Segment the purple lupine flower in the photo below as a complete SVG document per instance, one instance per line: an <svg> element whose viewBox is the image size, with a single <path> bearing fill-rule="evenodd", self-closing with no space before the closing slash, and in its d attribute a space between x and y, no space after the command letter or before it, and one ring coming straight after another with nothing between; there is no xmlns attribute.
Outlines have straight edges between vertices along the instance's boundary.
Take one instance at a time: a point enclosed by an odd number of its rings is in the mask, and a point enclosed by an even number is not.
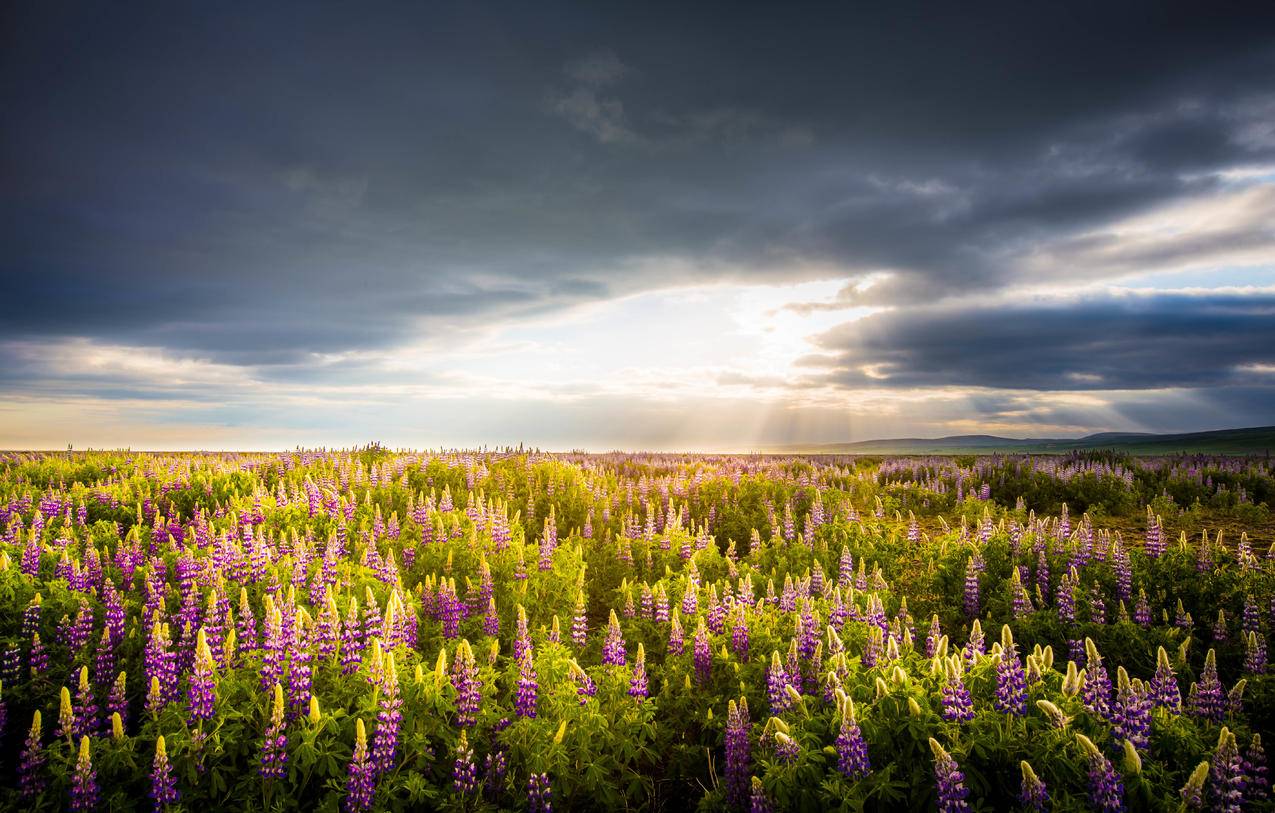
<svg viewBox="0 0 1275 813"><path fill-rule="evenodd" d="M1241 759L1234 734L1227 728L1223 726L1210 767L1207 794L1211 809L1224 813L1240 813L1244 805L1245 778Z"/></svg>
<svg viewBox="0 0 1275 813"><path fill-rule="evenodd" d="M607 665L623 666L626 661L625 643L617 615L613 609L610 614L606 635L602 651L602 664Z"/></svg>
<svg viewBox="0 0 1275 813"><path fill-rule="evenodd" d="M1191 712L1199 717L1217 722L1223 719L1226 709L1226 697L1217 673L1215 649L1210 648L1206 655L1205 663L1195 692Z"/></svg>
<svg viewBox="0 0 1275 813"><path fill-rule="evenodd" d="M582 647L587 641L588 625L586 613L586 604L583 590L578 590L572 624L571 635L573 643Z"/></svg>
<svg viewBox="0 0 1275 813"><path fill-rule="evenodd" d="M707 629L701 619L697 627L693 640L693 663L697 681L702 684L707 683L711 674L711 651Z"/></svg>
<svg viewBox="0 0 1275 813"><path fill-rule="evenodd" d="M471 648L467 640L462 639L457 646L451 669L451 682L457 694L456 701L457 725L464 728L475 724L481 703L481 682L478 676L478 668Z"/></svg>
<svg viewBox="0 0 1275 813"><path fill-rule="evenodd" d="M101 721L100 714L93 687L89 680L87 667L81 667L77 684L75 723L73 733L74 737L97 734Z"/></svg>
<svg viewBox="0 0 1275 813"><path fill-rule="evenodd" d="M961 662L959 657L954 656L948 660L947 669L947 676L941 688L942 704L942 715L945 720L956 722L965 722L973 719L974 713L972 698L969 691L965 686L961 674Z"/></svg>
<svg viewBox="0 0 1275 813"><path fill-rule="evenodd" d="M308 707L312 694L313 680L311 640L313 636L313 624L305 608L298 608L295 614L293 624L293 642L290 648L290 660L288 672L288 696L290 705L297 713L303 713Z"/></svg>
<svg viewBox="0 0 1275 813"><path fill-rule="evenodd" d="M1139 597L1135 607L1134 619L1137 624L1145 628L1151 626L1151 613L1149 604L1146 593L1144 588L1139 588Z"/></svg>
<svg viewBox="0 0 1275 813"><path fill-rule="evenodd" d="M530 648L524 650L518 660L518 669L519 673L515 697L515 710L517 715L521 717L533 718L537 717L538 683Z"/></svg>
<svg viewBox="0 0 1275 813"><path fill-rule="evenodd" d="M211 719L213 715L215 696L214 660L203 629L201 627L197 635L195 666L190 678L188 692L188 705L192 722L199 722Z"/></svg>
<svg viewBox="0 0 1275 813"><path fill-rule="evenodd" d="M573 681L576 685L579 704L583 705L587 702L588 698L595 696L597 692L597 686L593 679L573 659L569 665L569 673Z"/></svg>
<svg viewBox="0 0 1275 813"><path fill-rule="evenodd" d="M1026 675L1018 655L1009 625L1004 625L1002 629L1002 647L996 667L996 687L994 705L997 711L1014 716L1024 716L1026 712Z"/></svg>
<svg viewBox="0 0 1275 813"><path fill-rule="evenodd" d="M488 796L492 796L496 794L508 769L508 754L501 749L487 754L484 761L484 781L485 791Z"/></svg>
<svg viewBox="0 0 1275 813"><path fill-rule="evenodd" d="M926 644L925 649L927 658L932 658L936 654L942 634L939 618L937 613L932 615L930 627L926 639Z"/></svg>
<svg viewBox="0 0 1275 813"><path fill-rule="evenodd" d="M91 761L90 740L87 735L80 738L79 751L70 787L70 809L79 813L85 813L92 810L97 806L101 794L97 779L97 773Z"/></svg>
<svg viewBox="0 0 1275 813"><path fill-rule="evenodd" d="M732 649L738 658L745 663L748 659L750 644L750 631L744 604L737 603L732 614L732 628L731 633Z"/></svg>
<svg viewBox="0 0 1275 813"><path fill-rule="evenodd" d="M648 678L643 644L639 642L628 694L641 702L649 696Z"/></svg>
<svg viewBox="0 0 1275 813"><path fill-rule="evenodd" d="M33 714L32 724L21 754L18 768L19 790L21 798L31 800L42 794L47 785L47 778L44 772L47 761L47 757L42 744L42 727L41 712L37 709Z"/></svg>
<svg viewBox="0 0 1275 813"><path fill-rule="evenodd" d="M668 654L673 655L681 655L684 650L684 632L680 620L680 613L675 613L673 616L669 634L668 645Z"/></svg>
<svg viewBox="0 0 1275 813"><path fill-rule="evenodd" d="M742 805L747 797L751 764L749 732L751 724L746 699L741 697L738 704L733 700L729 702L725 734L726 790L728 803L734 806Z"/></svg>
<svg viewBox="0 0 1275 813"><path fill-rule="evenodd" d="M371 754L373 775L378 777L393 770L396 759L396 753L403 716L401 711L403 703L399 690L398 672L393 652L384 655L384 673L380 687L380 707L377 718L377 725L373 740ZM469 662L473 663L472 653Z"/></svg>
<svg viewBox="0 0 1275 813"><path fill-rule="evenodd" d="M936 739L930 738L929 743L934 756L934 767L938 810L942 813L951 813L968 810L969 806L967 801L968 791L964 784L964 776L956 762Z"/></svg>
<svg viewBox="0 0 1275 813"><path fill-rule="evenodd" d="M1267 652L1265 635L1259 631L1251 631L1244 634L1246 650L1244 664L1245 672L1256 675L1265 674L1267 667Z"/></svg>
<svg viewBox="0 0 1275 813"><path fill-rule="evenodd" d="M375 774L370 761L364 723L361 718L356 721L356 741L348 771L345 806L348 813L362 813L370 809L375 789Z"/></svg>
<svg viewBox="0 0 1275 813"><path fill-rule="evenodd" d="M1086 673L1082 696L1082 702L1087 711L1105 718L1110 714L1111 681L1096 646L1090 638L1085 638L1087 660Z"/></svg>
<svg viewBox="0 0 1275 813"><path fill-rule="evenodd" d="M552 791L550 781L546 773L533 773L529 776L528 787L528 793L529 813L552 813Z"/></svg>
<svg viewBox="0 0 1275 813"><path fill-rule="evenodd" d="M801 752L801 748L799 742L791 737L786 731L775 731L773 735L775 746L774 750L776 759L782 762L791 764L797 760Z"/></svg>
<svg viewBox="0 0 1275 813"><path fill-rule="evenodd" d="M1162 527L1158 517L1154 514L1150 506L1147 506L1147 526L1144 547L1144 551L1149 558L1158 559L1163 553L1165 549L1165 542Z"/></svg>
<svg viewBox="0 0 1275 813"><path fill-rule="evenodd" d="M529 652L531 648L531 643L528 628L528 622L525 609L520 603L517 607L515 635L512 648L512 657L515 662L520 660L524 652Z"/></svg>
<svg viewBox="0 0 1275 813"><path fill-rule="evenodd" d="M1175 714L1180 712L1182 703L1181 696L1175 673L1166 650L1161 645L1157 653L1157 668L1150 683L1150 699L1155 706L1166 709Z"/></svg>
<svg viewBox="0 0 1275 813"><path fill-rule="evenodd" d="M1246 777L1251 800L1256 802L1265 801L1270 794L1270 783L1268 775L1268 765L1261 739L1260 733L1254 733L1244 756L1243 772Z"/></svg>
<svg viewBox="0 0 1275 813"><path fill-rule="evenodd" d="M1118 668L1118 689L1111 717L1115 739L1128 741L1136 750L1144 750L1149 746L1151 725L1152 706L1147 690L1141 681L1131 681L1123 667Z"/></svg>
<svg viewBox="0 0 1275 813"><path fill-rule="evenodd" d="M1185 810L1203 810L1205 806L1204 793L1205 785L1210 767L1210 763L1206 760L1198 764L1186 783L1179 791Z"/></svg>
<svg viewBox="0 0 1275 813"><path fill-rule="evenodd" d="M767 672L767 695L772 715L778 715L790 709L793 702L786 691L790 683L790 678L779 656L779 652L775 650L772 655L771 664Z"/></svg>
<svg viewBox="0 0 1275 813"><path fill-rule="evenodd" d="M342 674L351 675L358 671L361 664L364 645L362 627L359 616L359 605L356 597L351 597L342 629L341 650Z"/></svg>
<svg viewBox="0 0 1275 813"><path fill-rule="evenodd" d="M128 717L129 705L126 690L127 676L125 672L120 672L113 683L107 699L106 711L108 715L119 715L122 725L126 727L128 723Z"/></svg>
<svg viewBox="0 0 1275 813"><path fill-rule="evenodd" d="M751 788L749 802L749 809L750 813L774 813L774 807L765 791L764 785L758 777L754 776L751 779Z"/></svg>
<svg viewBox="0 0 1275 813"><path fill-rule="evenodd" d="M1056 607L1059 618L1063 623L1074 623L1076 619L1074 583L1070 574L1064 574L1060 581L1055 600Z"/></svg>
<svg viewBox="0 0 1275 813"><path fill-rule="evenodd" d="M488 600L486 614L484 615L483 626L484 634L495 637L499 635L500 625L500 621L494 597Z"/></svg>
<svg viewBox="0 0 1275 813"><path fill-rule="evenodd" d="M456 756L453 766L453 788L457 793L462 794L472 793L478 789L477 770L473 758L473 750L469 745L466 732L462 729L456 751Z"/></svg>
<svg viewBox="0 0 1275 813"><path fill-rule="evenodd" d="M980 603L978 569L973 555L968 561L965 574L964 609L967 617L972 619L978 616Z"/></svg>
<svg viewBox="0 0 1275 813"><path fill-rule="evenodd" d="M284 722L284 695L282 685L277 682L273 688L273 701L270 722L266 730L261 748L260 761L260 773L266 779L280 779L284 777L287 758L287 737Z"/></svg>
<svg viewBox="0 0 1275 813"><path fill-rule="evenodd" d="M151 775L151 787L148 796L153 800L155 813L161 813L166 807L177 803L179 799L176 781L166 750L165 739L161 734L157 739Z"/></svg>
<svg viewBox="0 0 1275 813"><path fill-rule="evenodd" d="M1022 775L1019 798L1020 804L1027 810L1037 813L1043 813L1048 809L1050 798L1045 784L1036 774L1029 763L1025 760L1020 762L1020 767Z"/></svg>
<svg viewBox="0 0 1275 813"><path fill-rule="evenodd" d="M1078 734L1077 738L1088 755L1088 797L1091 809L1105 813L1120 813L1125 810L1123 780L1112 764L1090 740L1083 735Z"/></svg>
<svg viewBox="0 0 1275 813"><path fill-rule="evenodd" d="M838 759L838 769L846 778L855 779L865 777L870 773L871 769L866 742L856 718L853 703L848 697L843 706L840 727L835 742L835 748Z"/></svg>

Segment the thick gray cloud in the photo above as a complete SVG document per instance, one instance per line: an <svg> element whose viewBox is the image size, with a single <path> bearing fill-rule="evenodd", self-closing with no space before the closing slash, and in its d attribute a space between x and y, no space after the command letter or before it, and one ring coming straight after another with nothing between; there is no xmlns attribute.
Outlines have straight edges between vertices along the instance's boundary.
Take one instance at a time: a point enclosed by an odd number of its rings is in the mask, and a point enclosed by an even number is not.
<svg viewBox="0 0 1275 813"><path fill-rule="evenodd" d="M818 341L829 353L804 360L808 367L827 369L826 380L845 386L916 387L957 386L1039 390L1114 390L1275 384L1275 295L1268 290L1260 293L1219 291L1196 294L1107 295L1061 301L968 303L881 312L828 331Z"/></svg>
<svg viewBox="0 0 1275 813"><path fill-rule="evenodd" d="M780 7L467 4L369 8L335 4L186 8L161 3L118 9L43 2L11 10L0 58L0 172L0 328L6 336L80 335L185 350L220 359L289 363L306 352L387 346L454 321L531 313L654 286L724 275L790 280L818 262L853 273L887 267L897 275L870 295L880 302L1012 284L1034 245L1213 188L1208 172L1275 157L1275 143L1259 127L1275 78L1271 7L1228 5L1200 15L1185 4L1006 5L981 9Z"/></svg>

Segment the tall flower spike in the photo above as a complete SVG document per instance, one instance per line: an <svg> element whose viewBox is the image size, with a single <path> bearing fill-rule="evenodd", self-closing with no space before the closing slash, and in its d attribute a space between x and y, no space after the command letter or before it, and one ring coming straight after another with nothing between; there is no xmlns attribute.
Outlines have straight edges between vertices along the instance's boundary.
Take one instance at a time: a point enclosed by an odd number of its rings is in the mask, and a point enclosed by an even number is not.
<svg viewBox="0 0 1275 813"><path fill-rule="evenodd" d="M287 757L287 739L284 723L284 695L281 683L275 683L272 694L273 700L270 720L262 742L260 774L267 779L279 779L284 776Z"/></svg>
<svg viewBox="0 0 1275 813"><path fill-rule="evenodd" d="M473 757L473 750L469 745L466 732L462 729L458 743L453 769L453 786L456 792L462 794L472 793L478 789L477 770Z"/></svg>
<svg viewBox="0 0 1275 813"><path fill-rule="evenodd" d="M1030 764L1025 760L1020 762L1022 777L1019 800L1025 809L1039 813L1044 813L1049 807L1049 796L1045 784L1037 775Z"/></svg>
<svg viewBox="0 0 1275 813"><path fill-rule="evenodd" d="M538 684L531 649L527 648L518 659L518 673L517 686L515 694L515 712L519 717L535 718L537 714L538 690Z"/></svg>
<svg viewBox="0 0 1275 813"><path fill-rule="evenodd" d="M214 659L202 627L197 633L195 663L194 670L191 675L188 692L188 705L192 723L212 719L215 697Z"/></svg>
<svg viewBox="0 0 1275 813"><path fill-rule="evenodd" d="M456 701L457 725L463 728L475 725L481 702L481 686L478 674L478 668L471 648L467 640L462 639L457 646L451 670L451 682L457 694Z"/></svg>
<svg viewBox="0 0 1275 813"><path fill-rule="evenodd" d="M402 710L403 701L400 694L398 674L394 654L390 652L384 656L385 664L383 681L380 690L380 707L377 718L377 725L372 745L372 765L375 776L379 777L393 769L396 761L397 748L402 721Z"/></svg>
<svg viewBox="0 0 1275 813"><path fill-rule="evenodd" d="M969 810L969 805L967 801L968 791L964 783L964 775L955 761L936 739L930 738L929 743L933 753L938 809L942 813L952 813Z"/></svg>
<svg viewBox="0 0 1275 813"><path fill-rule="evenodd" d="M349 768L346 790L345 806L348 813L362 813L370 809L375 788L375 779L369 756L365 726L361 718L356 721L356 740Z"/></svg>
<svg viewBox="0 0 1275 813"><path fill-rule="evenodd" d="M1091 740L1081 734L1076 734L1077 740L1087 755L1089 763L1088 778L1088 799L1092 809L1104 813L1120 813L1126 809L1123 801L1124 789L1122 778L1116 771L1110 760L1106 758Z"/></svg>
<svg viewBox="0 0 1275 813"><path fill-rule="evenodd" d="M749 732L751 726L746 699L741 697L738 704L733 700L729 702L725 735L726 791L728 803L734 806L741 806L747 797L751 763Z"/></svg>
<svg viewBox="0 0 1275 813"><path fill-rule="evenodd" d="M853 701L847 697L843 704L839 732L834 744L838 759L838 770L848 778L855 779L867 776L871 770L866 743L855 715Z"/></svg>
<svg viewBox="0 0 1275 813"><path fill-rule="evenodd" d="M21 754L18 769L19 792L22 799L30 800L40 795L47 785L47 778L44 773L47 757L42 744L42 725L41 712L37 709L33 714L32 724Z"/></svg>
<svg viewBox="0 0 1275 813"><path fill-rule="evenodd" d="M92 763L89 737L84 736L80 739L78 756L72 778L70 792L70 809L79 813L85 813L92 810L97 806L100 794L96 771Z"/></svg>
<svg viewBox="0 0 1275 813"><path fill-rule="evenodd" d="M644 645L639 642L629 690L629 694L640 702L644 701L648 697L649 691Z"/></svg>
<svg viewBox="0 0 1275 813"><path fill-rule="evenodd" d="M155 813L161 813L166 807L178 803L179 795L173 770L166 751L165 738L161 734L157 739L151 774L151 787L149 795L153 801Z"/></svg>
<svg viewBox="0 0 1275 813"><path fill-rule="evenodd" d="M1245 803L1244 795L1245 779L1242 763L1234 734L1225 725L1221 730L1209 772L1207 799L1211 809L1223 813L1240 813Z"/></svg>

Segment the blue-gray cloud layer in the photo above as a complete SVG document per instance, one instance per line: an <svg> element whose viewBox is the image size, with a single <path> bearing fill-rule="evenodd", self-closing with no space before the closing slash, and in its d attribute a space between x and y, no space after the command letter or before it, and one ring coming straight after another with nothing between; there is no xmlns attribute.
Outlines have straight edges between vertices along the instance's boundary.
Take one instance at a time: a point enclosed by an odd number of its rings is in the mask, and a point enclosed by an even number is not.
<svg viewBox="0 0 1275 813"><path fill-rule="evenodd" d="M1102 279L1113 269L1082 264L1055 271L1027 267L1038 246L1071 239L1131 214L1215 193L1220 170L1275 161L1271 90L1275 85L1275 6L1268 4L1006 4L978 7L686 4L302 4L98 6L51 2L10 8L0 55L0 339L40 340L68 336L157 347L235 364L293 365L310 353L382 348L456 324L533 313L675 282L729 277L784 281L839 269L847 276L888 269L894 277L846 300L906 307L829 339L838 353L892 364L898 380L919 384L974 383L1020 388L1199 386L1232 380L1234 366L1253 359L1245 343L1268 339L1260 320L1204 312L1203 300L1160 302L1159 324L1180 323L1213 336L1189 365L1156 365L1173 340L1117 308L1087 299L1043 314L1022 310L1003 315L1002 329L1024 344L1037 326L1054 336L1033 372L1000 375L976 363L947 365L916 302L1038 281L1041 275ZM976 311L951 310L941 344L958 359L986 357L999 339ZM1103 384L1074 379L1077 325L1107 334L1100 357L1083 360Z"/></svg>

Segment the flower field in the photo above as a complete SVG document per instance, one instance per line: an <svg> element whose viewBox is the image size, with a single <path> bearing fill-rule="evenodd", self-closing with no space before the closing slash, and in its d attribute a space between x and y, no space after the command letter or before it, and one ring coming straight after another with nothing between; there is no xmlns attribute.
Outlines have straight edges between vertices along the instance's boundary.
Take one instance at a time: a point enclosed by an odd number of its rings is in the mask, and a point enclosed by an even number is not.
<svg viewBox="0 0 1275 813"><path fill-rule="evenodd" d="M1267 673L1267 637L1275 621L1275 466L1267 459L1073 457L897 458L539 454L520 451L397 453L378 447L276 454L5 453L0 465L0 808L31 810L622 810L1272 810L1264 734L1275 729L1275 681Z"/></svg>

